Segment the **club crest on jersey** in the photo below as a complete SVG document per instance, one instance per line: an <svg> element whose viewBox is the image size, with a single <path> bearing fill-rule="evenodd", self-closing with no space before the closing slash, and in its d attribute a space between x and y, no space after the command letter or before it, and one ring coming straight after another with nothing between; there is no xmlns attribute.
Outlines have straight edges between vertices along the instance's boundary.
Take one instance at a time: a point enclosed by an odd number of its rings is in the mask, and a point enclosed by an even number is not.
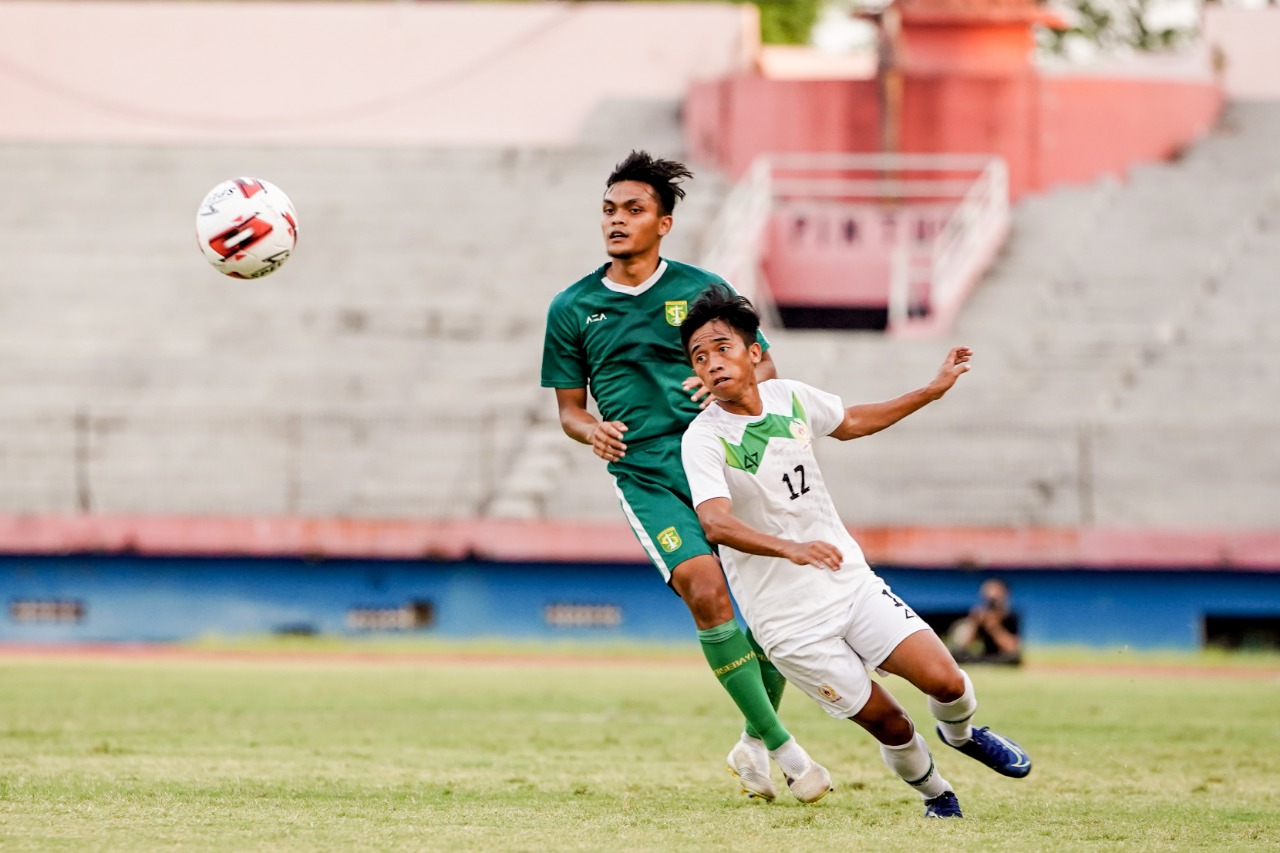
<svg viewBox="0 0 1280 853"><path fill-rule="evenodd" d="M819 688L819 692L824 698L830 702L836 702L840 701L842 697L837 692L834 688L827 684L822 684Z"/></svg>
<svg viewBox="0 0 1280 853"><path fill-rule="evenodd" d="M669 301L665 302L665 314L666 322L672 326L680 326L686 317L688 312L688 302L685 300Z"/></svg>
<svg viewBox="0 0 1280 853"><path fill-rule="evenodd" d="M657 534L656 538L659 544L665 552L672 553L681 547L682 543L682 539L674 527L668 527Z"/></svg>
<svg viewBox="0 0 1280 853"><path fill-rule="evenodd" d="M806 422L800 418L796 418L791 421L789 428L792 437L797 440L803 443L807 443L810 438L810 432Z"/></svg>

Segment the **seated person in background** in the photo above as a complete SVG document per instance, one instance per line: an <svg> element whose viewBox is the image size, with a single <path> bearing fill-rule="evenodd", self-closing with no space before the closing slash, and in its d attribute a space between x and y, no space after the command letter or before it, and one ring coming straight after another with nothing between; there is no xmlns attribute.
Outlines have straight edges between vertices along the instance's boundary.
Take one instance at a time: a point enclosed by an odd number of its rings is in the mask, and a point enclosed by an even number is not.
<svg viewBox="0 0 1280 853"><path fill-rule="evenodd" d="M1021 641L1019 635L1019 617L1009 607L1009 588L1005 582L997 578L988 578L980 587L980 602L972 608L968 616L955 622L950 631L950 648L957 662L1020 664L1021 660Z"/></svg>

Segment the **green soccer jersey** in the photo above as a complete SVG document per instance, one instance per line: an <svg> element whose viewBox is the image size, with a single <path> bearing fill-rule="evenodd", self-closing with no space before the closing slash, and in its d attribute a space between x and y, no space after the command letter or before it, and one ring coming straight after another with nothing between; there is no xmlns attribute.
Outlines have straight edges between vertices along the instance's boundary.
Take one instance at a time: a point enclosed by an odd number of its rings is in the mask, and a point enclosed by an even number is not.
<svg viewBox="0 0 1280 853"><path fill-rule="evenodd" d="M635 288L605 282L606 264L555 296L549 308L541 374L541 386L555 388L588 388L606 421L621 421L629 427L624 440L630 443L682 433L700 410L680 384L693 373L681 344L679 327L690 305L710 284L724 283L720 276L690 265L664 259L653 279Z"/></svg>

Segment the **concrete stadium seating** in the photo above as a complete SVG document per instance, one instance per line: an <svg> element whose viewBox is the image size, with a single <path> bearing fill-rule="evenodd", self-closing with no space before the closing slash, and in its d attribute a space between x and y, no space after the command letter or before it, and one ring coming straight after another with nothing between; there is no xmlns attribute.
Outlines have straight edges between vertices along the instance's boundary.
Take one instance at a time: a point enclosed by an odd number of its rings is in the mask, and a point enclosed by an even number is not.
<svg viewBox="0 0 1280 853"><path fill-rule="evenodd" d="M1137 169L1124 181L1052 193L1025 201L1015 211L1015 232L999 262L966 307L948 340L934 346L938 357L948 341L962 342L976 348L975 369L947 399L881 436L867 439L859 454L828 450L827 477L853 482L843 504L852 523L1068 524L1257 527L1280 525L1280 457L1265 437L1280 428L1280 367L1269 308L1280 305L1275 274L1280 253L1280 151L1273 143L1280 126L1280 105L1233 104L1216 132L1178 161ZM877 361L898 360L904 345L879 339ZM912 358L917 382L929 378L923 361Z"/></svg>
<svg viewBox="0 0 1280 853"><path fill-rule="evenodd" d="M602 260L594 216L604 176L626 148L609 137L613 114L603 109L586 128L593 141L571 150L248 149L120 146L0 146L0 506L4 513L79 512L458 518L479 515L618 520L613 488L600 460L559 433L551 392L537 387L545 308L551 296ZM953 342L975 347L975 368L946 399L878 437L821 448L825 476L848 522L854 525L1051 525L1260 527L1280 525L1280 455L1273 447L1280 421L1280 337L1273 332L1280 301L1280 105L1235 104L1212 135L1172 162L1135 169L1128 177L1028 198L1016 207L1013 237L944 340L903 342L868 333L770 331L781 373L838 392L849 402L885 399L927 382ZM240 173L267 178L290 192L301 214L299 251L278 274L256 283L224 279L205 265L191 239L195 204L214 183ZM672 257L697 261L700 238L727 188L709 172L698 176L666 248ZM672 139L667 108L655 103L650 140Z"/></svg>
<svg viewBox="0 0 1280 853"><path fill-rule="evenodd" d="M1216 132L1175 162L1138 168L1124 179L1030 197L1016 207L1014 235L946 338L935 341L899 341L868 333L772 330L773 352L783 374L839 392L848 402L888 399L931 379L949 345L962 342L976 349L975 368L946 399L880 435L843 445L819 444L826 479L846 521L857 526L901 525L1266 527L1280 525L1280 455L1272 447L1280 420L1280 338L1273 331L1280 295L1275 276L1280 260L1280 105L1233 105ZM618 511L605 496L609 481L587 453L562 464L563 479L540 509L552 515L609 518Z"/></svg>
<svg viewBox="0 0 1280 853"><path fill-rule="evenodd" d="M527 429L554 410L551 394L537 387L546 305L554 294L604 260L596 219L604 178L627 149L598 129L592 144L569 150L462 150L64 146L0 145L0 259L0 512L70 512L335 515L363 517L460 517L476 515L492 502ZM222 277L205 264L194 243L194 210L209 187L235 174L263 177L286 189L300 212L300 242L294 257L272 277L248 283ZM724 181L710 174L696 179L670 242L673 255L689 257L725 190Z"/></svg>

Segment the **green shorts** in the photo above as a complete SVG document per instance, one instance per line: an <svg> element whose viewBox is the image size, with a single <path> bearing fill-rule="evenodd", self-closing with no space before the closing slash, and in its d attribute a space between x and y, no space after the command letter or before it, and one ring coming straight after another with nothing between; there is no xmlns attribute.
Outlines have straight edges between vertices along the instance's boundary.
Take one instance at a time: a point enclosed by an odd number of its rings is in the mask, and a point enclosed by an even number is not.
<svg viewBox="0 0 1280 853"><path fill-rule="evenodd" d="M681 563L695 557L714 554L714 550L707 542L693 506L681 458L681 437L677 435L643 442L641 446L630 445L623 459L609 464L608 469L614 478L616 492L623 511L638 540L666 583L670 585L672 570Z"/></svg>

